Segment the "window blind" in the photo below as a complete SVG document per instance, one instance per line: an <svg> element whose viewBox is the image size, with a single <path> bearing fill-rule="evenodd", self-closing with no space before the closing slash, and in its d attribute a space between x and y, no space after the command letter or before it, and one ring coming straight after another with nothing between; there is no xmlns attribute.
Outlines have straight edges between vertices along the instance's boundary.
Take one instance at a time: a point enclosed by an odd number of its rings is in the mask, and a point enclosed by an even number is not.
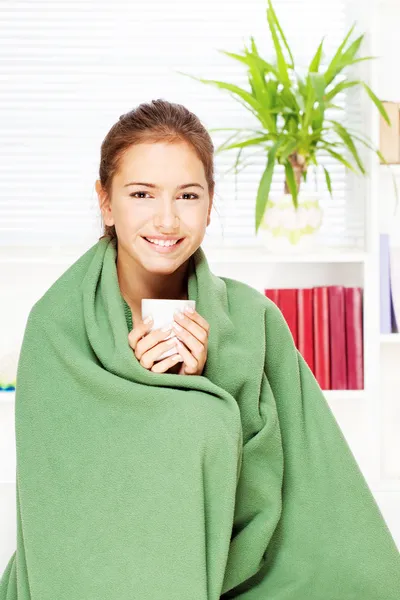
<svg viewBox="0 0 400 600"><path fill-rule="evenodd" d="M207 128L257 126L258 122L229 93L180 75L180 71L199 77L231 82L249 90L245 66L219 52L223 50L240 53L252 34L262 55L269 61L273 56L266 16L267 0L185 0L107 1L103 0L3 1L0 6L0 75L1 79L0 108L1 131L0 142L0 246L87 246L96 242L101 233L101 220L94 183L97 178L101 143L108 130L120 115L144 101L160 98L183 104L197 114ZM258 185L266 163L266 154L253 146L244 156L248 167L238 174L236 184L233 172L225 173L232 167L237 150L225 152L215 157L216 177L215 207L203 246L248 246L255 243L255 203ZM274 5L300 70L307 66L321 39L325 35L325 52L329 60L350 26L347 14L348 0L275 0ZM327 195L323 174L311 175L305 188L314 191L316 182L324 211L323 231L328 245L363 245L363 217L360 199L343 168L327 157L323 164L330 170L333 181L333 201ZM357 125L360 112L360 98L343 96L338 100L346 109L346 119ZM270 193L279 195L283 190L283 171L277 170ZM216 148L228 137L229 132L211 134Z"/></svg>

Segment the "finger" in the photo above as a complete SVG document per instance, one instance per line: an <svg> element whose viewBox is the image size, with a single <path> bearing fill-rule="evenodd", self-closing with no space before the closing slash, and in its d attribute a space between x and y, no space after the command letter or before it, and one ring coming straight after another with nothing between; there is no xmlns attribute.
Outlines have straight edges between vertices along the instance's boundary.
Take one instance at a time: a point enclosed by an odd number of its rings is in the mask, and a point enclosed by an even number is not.
<svg viewBox="0 0 400 600"><path fill-rule="evenodd" d="M210 325L209 324L199 313L195 311L191 312L187 307L184 311L184 314L188 317L194 321L208 333L210 329Z"/></svg>
<svg viewBox="0 0 400 600"><path fill-rule="evenodd" d="M149 321L147 320L140 322L129 332L128 336L128 340L129 344L134 351L138 342L151 328L153 324L153 320L151 316Z"/></svg>
<svg viewBox="0 0 400 600"><path fill-rule="evenodd" d="M177 329L174 321L173 327L175 336L180 340L183 341L187 348L193 353L196 358L199 358L206 349L207 345L207 340L203 343L195 337L187 330L183 328Z"/></svg>
<svg viewBox="0 0 400 600"><path fill-rule="evenodd" d="M197 359L179 339L177 342L177 346L179 353L182 357L184 363L186 367L186 372L191 373L196 373L198 368L198 364L199 364Z"/></svg>
<svg viewBox="0 0 400 600"><path fill-rule="evenodd" d="M141 354L139 360L142 365L146 368L151 368L155 361L157 361L162 354L167 351L170 350L173 345L176 346L177 341L176 337L171 337L164 342L159 342L148 350ZM134 353L137 354L137 349Z"/></svg>
<svg viewBox="0 0 400 600"><path fill-rule="evenodd" d="M208 332L194 321L187 316L179 312L174 314L174 320L172 324L175 329L178 333L182 333L180 327L185 329L191 333L196 339L204 345L208 338Z"/></svg>
<svg viewBox="0 0 400 600"><path fill-rule="evenodd" d="M151 368L150 370L153 372L158 373L163 373L174 365L179 362L182 362L183 360L182 356L179 354L175 354L155 363Z"/></svg>
<svg viewBox="0 0 400 600"><path fill-rule="evenodd" d="M170 337L172 330L171 326L167 329L155 329L151 331L145 336L140 339L136 344L135 353L136 357L140 360L144 353L148 351L156 346L162 341Z"/></svg>

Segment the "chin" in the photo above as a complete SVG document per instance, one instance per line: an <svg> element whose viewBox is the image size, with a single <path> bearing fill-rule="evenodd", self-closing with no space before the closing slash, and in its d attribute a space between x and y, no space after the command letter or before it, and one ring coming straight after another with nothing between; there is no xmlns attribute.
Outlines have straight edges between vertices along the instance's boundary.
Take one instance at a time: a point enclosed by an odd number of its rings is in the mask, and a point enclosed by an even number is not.
<svg viewBox="0 0 400 600"><path fill-rule="evenodd" d="M144 257L140 261L143 267L149 272L156 274L169 274L174 272L182 266L187 260L187 258L176 258L175 260L157 259L157 258L152 260Z"/></svg>

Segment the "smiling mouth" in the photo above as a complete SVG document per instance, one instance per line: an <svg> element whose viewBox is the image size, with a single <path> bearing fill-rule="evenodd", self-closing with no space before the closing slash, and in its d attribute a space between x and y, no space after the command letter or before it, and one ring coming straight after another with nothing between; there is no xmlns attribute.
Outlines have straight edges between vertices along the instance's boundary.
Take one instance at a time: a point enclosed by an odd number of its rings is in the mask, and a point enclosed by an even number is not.
<svg viewBox="0 0 400 600"><path fill-rule="evenodd" d="M143 237L144 241L146 241L149 246L158 251L164 253L173 251L173 250L179 246L185 238L180 239L175 243L171 245L161 245L150 241L145 237Z"/></svg>

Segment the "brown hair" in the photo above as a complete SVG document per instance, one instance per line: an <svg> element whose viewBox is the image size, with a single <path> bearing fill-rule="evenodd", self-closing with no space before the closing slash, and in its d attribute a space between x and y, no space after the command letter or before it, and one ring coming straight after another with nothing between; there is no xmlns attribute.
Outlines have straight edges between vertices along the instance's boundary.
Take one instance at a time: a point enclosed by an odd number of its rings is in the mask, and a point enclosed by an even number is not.
<svg viewBox="0 0 400 600"><path fill-rule="evenodd" d="M180 104L172 103L162 99L158 99L147 103L143 103L134 109L120 116L118 121L111 128L102 142L99 172L99 177L103 190L110 196L113 177L118 171L123 154L131 146L139 143L164 142L171 143L183 141L191 145L203 164L210 195L214 192L215 185L214 174L214 146L210 135L197 116ZM104 225L102 218L103 235L100 237L109 237L116 239L115 226Z"/></svg>

